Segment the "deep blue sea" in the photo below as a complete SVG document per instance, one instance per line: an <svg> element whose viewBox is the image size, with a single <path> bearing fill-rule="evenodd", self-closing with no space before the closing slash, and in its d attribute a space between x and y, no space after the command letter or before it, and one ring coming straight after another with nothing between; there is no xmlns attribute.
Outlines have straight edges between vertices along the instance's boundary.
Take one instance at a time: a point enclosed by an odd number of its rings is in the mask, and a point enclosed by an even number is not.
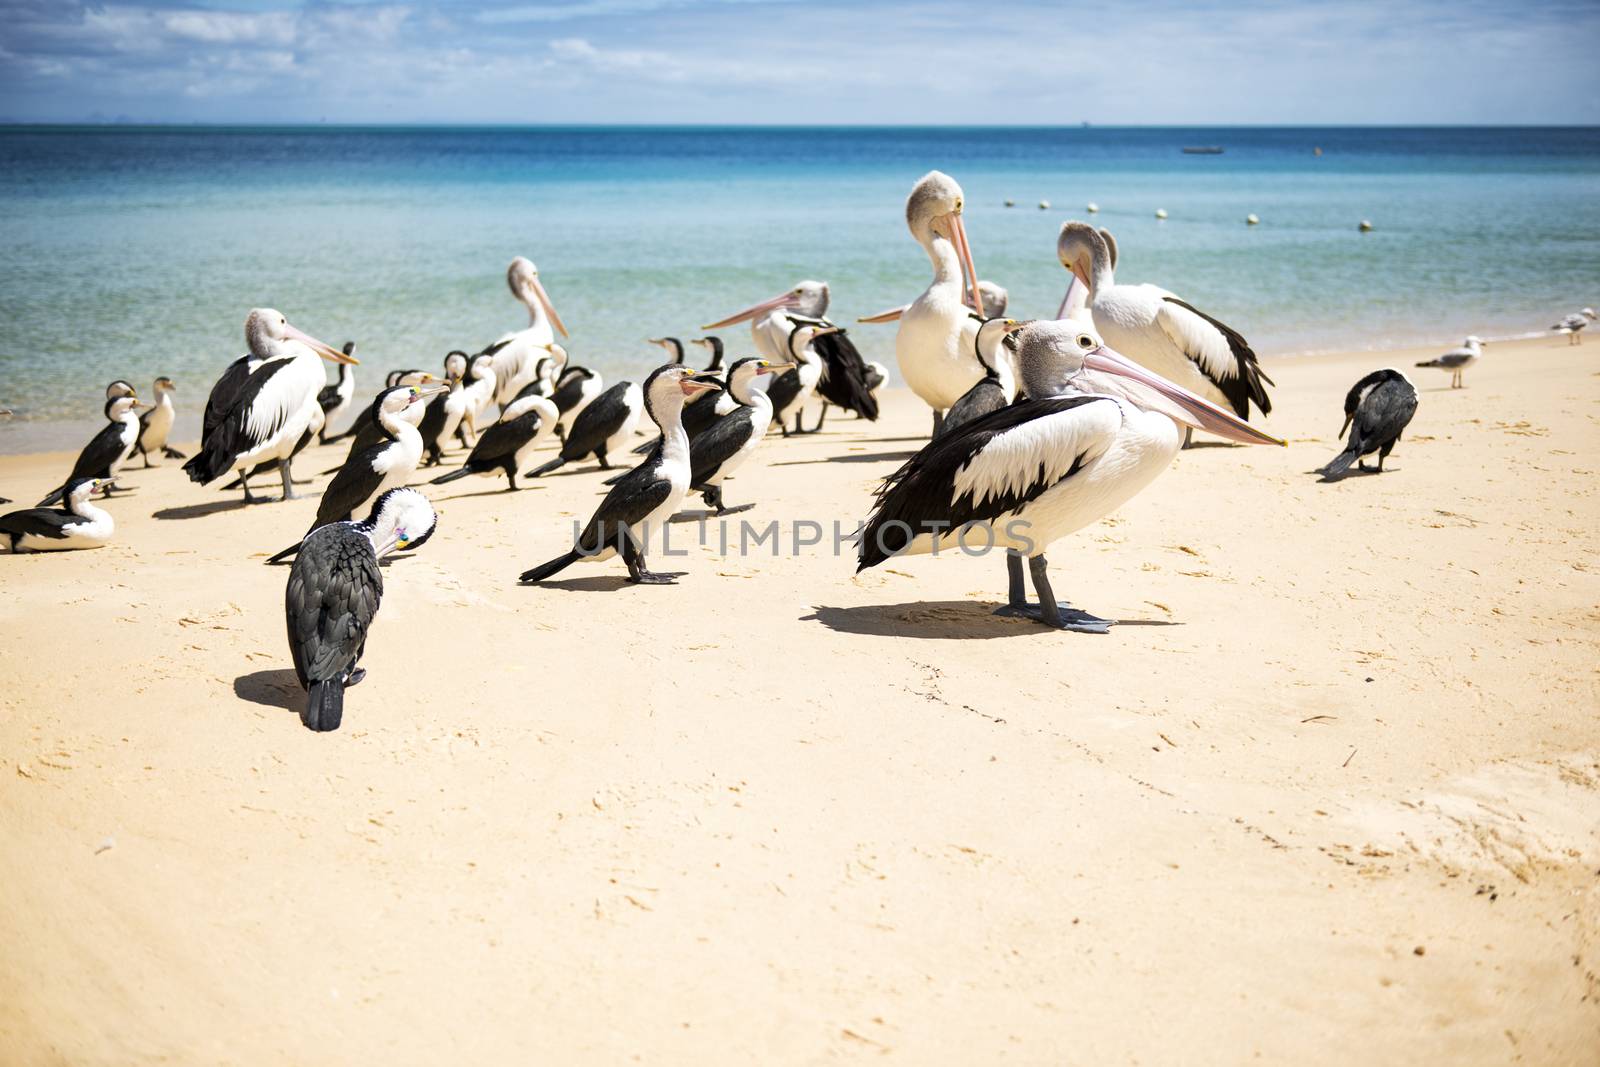
<svg viewBox="0 0 1600 1067"><path fill-rule="evenodd" d="M1053 250L1057 227L1093 201L1121 246L1120 281L1156 281L1238 328L1266 355L1529 333L1600 297L1600 128L1067 128L1033 129L833 128L0 128L0 404L19 415L0 429L0 452L74 446L98 421L103 383L120 375L144 386L159 373L179 380L186 436L215 373L243 351L242 320L251 306L274 306L318 338L358 341L364 394L388 367L437 365L449 348L475 349L527 321L502 280L512 255L530 256L569 327L573 358L615 376L642 373L661 358L647 336L697 335L696 326L812 276L831 282L834 317L846 320L912 299L928 281L929 265L903 226L903 197L920 174L939 167L962 182L978 273L1009 287L1014 317L1053 315L1066 284ZM858 326L851 332L866 353L892 364L893 327ZM1183 155L1183 145L1222 145L1223 155Z"/></svg>

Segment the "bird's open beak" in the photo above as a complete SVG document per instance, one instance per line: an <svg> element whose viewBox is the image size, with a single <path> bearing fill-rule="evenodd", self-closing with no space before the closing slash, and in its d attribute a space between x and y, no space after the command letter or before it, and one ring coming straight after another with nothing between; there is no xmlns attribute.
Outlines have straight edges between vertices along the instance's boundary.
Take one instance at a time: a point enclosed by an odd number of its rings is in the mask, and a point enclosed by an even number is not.
<svg viewBox="0 0 1600 1067"><path fill-rule="evenodd" d="M977 286L978 278L971 253L962 215L959 208L948 216L953 242L960 259L961 265L966 274L966 281L970 304L982 317L985 313L982 298Z"/></svg>
<svg viewBox="0 0 1600 1067"><path fill-rule="evenodd" d="M449 385L442 381L423 385L419 388L415 388L410 404L426 401L449 390Z"/></svg>
<svg viewBox="0 0 1600 1067"><path fill-rule="evenodd" d="M708 392L717 391L721 388L714 382L707 380L698 380L688 375L679 380L680 388L684 395L689 397Z"/></svg>
<svg viewBox="0 0 1600 1067"><path fill-rule="evenodd" d="M1102 345L1086 355L1084 368L1139 383L1155 393L1166 402L1159 405L1160 410L1185 424L1226 439L1246 444L1266 444L1286 446L1286 442L1261 432L1229 412L1152 372Z"/></svg>
<svg viewBox="0 0 1600 1067"><path fill-rule="evenodd" d="M568 338L569 334L562 320L550 300L536 273L526 281L533 292L535 297L557 331L564 337Z"/></svg>
<svg viewBox="0 0 1600 1067"><path fill-rule="evenodd" d="M792 362L786 362L782 363L764 363L758 371L758 375L774 374L786 372L792 369L797 365Z"/></svg>
<svg viewBox="0 0 1600 1067"><path fill-rule="evenodd" d="M359 361L356 357L347 354L314 338L290 324L285 324L284 329L288 337L304 344L310 348L323 358L331 362L358 365Z"/></svg>
<svg viewBox="0 0 1600 1067"><path fill-rule="evenodd" d="M727 318L699 327L703 330L718 329L744 322L779 308L794 307L798 302L798 297L793 291L789 291L747 308Z"/></svg>
<svg viewBox="0 0 1600 1067"><path fill-rule="evenodd" d="M858 318L856 322L866 324L875 324L891 322L900 319L910 305L902 305L869 316Z"/></svg>

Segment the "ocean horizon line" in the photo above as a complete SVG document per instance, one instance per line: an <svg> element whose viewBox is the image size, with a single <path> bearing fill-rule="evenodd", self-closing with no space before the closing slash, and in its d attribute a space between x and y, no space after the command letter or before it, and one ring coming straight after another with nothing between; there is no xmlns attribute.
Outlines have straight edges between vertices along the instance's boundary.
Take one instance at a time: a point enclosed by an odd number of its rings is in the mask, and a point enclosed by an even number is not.
<svg viewBox="0 0 1600 1067"><path fill-rule="evenodd" d="M1532 130L1597 131L1600 124L1562 123L1481 124L1475 123L1218 123L1206 124L1106 123L1012 124L842 123L586 122L376 121L340 121L312 120L203 122L108 120L38 121L9 119L0 120L0 130L218 130L279 130L408 131L436 129L458 131L617 130L684 131L707 130L730 131L818 130L839 131L902 130L922 131L943 130L967 132L1125 130L1160 131L1252 131L1449 130L1522 131Z"/></svg>

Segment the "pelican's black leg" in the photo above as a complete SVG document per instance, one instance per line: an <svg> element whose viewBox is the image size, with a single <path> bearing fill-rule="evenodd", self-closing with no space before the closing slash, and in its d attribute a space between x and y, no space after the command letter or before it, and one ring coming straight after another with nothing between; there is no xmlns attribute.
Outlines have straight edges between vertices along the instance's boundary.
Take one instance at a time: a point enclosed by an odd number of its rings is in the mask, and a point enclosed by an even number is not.
<svg viewBox="0 0 1600 1067"><path fill-rule="evenodd" d="M794 433L798 435L804 434L803 423L803 409L796 409L795 420Z"/></svg>
<svg viewBox="0 0 1600 1067"><path fill-rule="evenodd" d="M1193 427L1185 427L1184 438L1181 448L1187 449L1192 446L1192 441Z"/></svg>
<svg viewBox="0 0 1600 1067"><path fill-rule="evenodd" d="M936 409L933 412L933 427L931 436L935 438L939 436L944 422L944 412Z"/></svg>
<svg viewBox="0 0 1600 1067"><path fill-rule="evenodd" d="M279 466L283 489L283 500L293 500L298 498L298 494L293 490L292 465L292 456L281 461Z"/></svg>
<svg viewBox="0 0 1600 1067"><path fill-rule="evenodd" d="M1013 549L1008 549L1006 554L1008 573L1008 606L1014 608L1022 608L1027 606L1022 557L1021 553Z"/></svg>
<svg viewBox="0 0 1600 1067"><path fill-rule="evenodd" d="M1048 579L1046 558L1041 554L1029 559L1029 568L1034 587L1039 599L1038 620L1045 625L1074 632L1103 634L1108 632L1113 620L1102 619L1071 608L1062 610L1056 599Z"/></svg>

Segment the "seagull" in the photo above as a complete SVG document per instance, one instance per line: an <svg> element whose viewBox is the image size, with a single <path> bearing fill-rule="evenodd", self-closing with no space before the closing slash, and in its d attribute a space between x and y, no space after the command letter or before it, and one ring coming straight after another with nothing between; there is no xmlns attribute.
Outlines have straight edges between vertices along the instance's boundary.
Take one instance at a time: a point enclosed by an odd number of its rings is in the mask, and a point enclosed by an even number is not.
<svg viewBox="0 0 1600 1067"><path fill-rule="evenodd" d="M1464 387L1464 370L1478 361L1482 354L1482 349L1485 343L1476 336L1468 336L1461 347L1445 353L1432 360L1416 363L1417 367L1449 370L1452 376L1451 389Z"/></svg>
<svg viewBox="0 0 1600 1067"><path fill-rule="evenodd" d="M1597 314L1593 308L1585 307L1581 311L1567 316L1560 322L1552 326L1550 329L1566 333L1569 339L1569 344L1581 344L1581 333L1589 323L1597 318Z"/></svg>
<svg viewBox="0 0 1600 1067"><path fill-rule="evenodd" d="M1238 331L1156 285L1118 285L1115 280L1111 247L1101 232L1084 222L1064 222L1057 240L1058 259L1072 275L1063 308L1073 302L1075 286L1084 286L1094 325L1109 346L1166 379L1215 404L1231 409L1240 419L1249 419L1252 402L1264 416L1272 409L1267 387L1274 384L1261 368L1255 353Z"/></svg>
<svg viewBox="0 0 1600 1067"><path fill-rule="evenodd" d="M1148 486L1171 462L1181 446L1180 426L1190 426L1242 443L1284 445L1233 415L1109 349L1093 329L1069 320L1035 322L1019 334L1017 364L1026 398L935 439L886 480L858 542L858 572L901 554L942 551L949 556L969 555L976 548L1005 547L1008 557L1009 603L998 613L1030 618L1049 627L1104 634L1112 623L1080 611L1062 609L1050 586L1044 552L1053 542L1106 516ZM1025 603L1022 558L1027 557L1039 605Z"/></svg>
<svg viewBox="0 0 1600 1067"><path fill-rule="evenodd" d="M1377 472L1383 472L1383 462L1413 418L1418 405L1418 395L1412 383L1398 369L1386 368L1366 375L1351 388L1344 401L1345 418L1339 436L1349 433L1347 447L1323 468L1322 473L1330 480L1344 473L1354 461L1363 472L1367 469L1361 457L1378 452Z"/></svg>

